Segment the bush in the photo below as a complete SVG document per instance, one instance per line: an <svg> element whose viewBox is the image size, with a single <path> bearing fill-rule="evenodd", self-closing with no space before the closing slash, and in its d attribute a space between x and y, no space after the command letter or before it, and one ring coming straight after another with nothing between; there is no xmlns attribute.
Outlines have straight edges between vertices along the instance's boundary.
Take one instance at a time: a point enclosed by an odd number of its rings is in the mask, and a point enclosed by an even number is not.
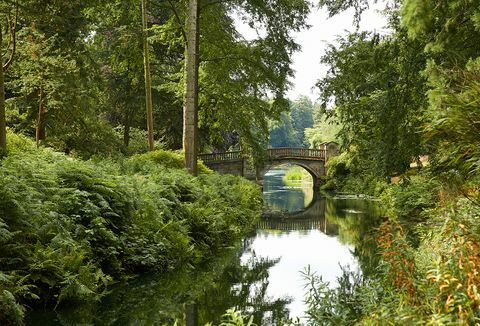
<svg viewBox="0 0 480 326"><path fill-rule="evenodd" d="M326 190L331 190L334 188L338 190L343 190L346 181L350 174L350 170L349 166L350 164L349 160L348 153L345 152L337 156L330 158L326 164L326 186L322 187Z"/></svg>
<svg viewBox="0 0 480 326"><path fill-rule="evenodd" d="M183 169L185 168L183 151L173 151L161 150L152 151L147 153L134 155L131 159L131 164L142 164L146 161L151 161L161 165L167 168L174 169ZM204 162L198 161L198 170L199 174L209 174L213 172L202 163Z"/></svg>
<svg viewBox="0 0 480 326"><path fill-rule="evenodd" d="M284 182L288 185L295 185L295 182L301 181L303 180L307 182L313 182L313 179L309 172L302 167L298 166L291 166L286 172L284 177L283 178Z"/></svg>
<svg viewBox="0 0 480 326"><path fill-rule="evenodd" d="M119 163L109 160L80 161L45 148L38 149L23 137L10 135L8 156L0 162L0 292L0 322L5 323L21 319L23 312L22 304L58 304L69 301L97 301L110 283L121 278L149 271L169 271L186 262L192 263L211 258L219 248L230 245L251 227L261 213L261 190L254 184L239 177L214 175L201 164L202 176L194 178L183 168L180 154L160 151L135 156Z"/></svg>
<svg viewBox="0 0 480 326"><path fill-rule="evenodd" d="M428 209L435 207L439 199L440 185L438 181L428 175L417 175L407 178L403 178L401 182L390 186L389 195L384 197L384 201L389 200L388 205L392 208L395 215L404 219L414 220L425 219L426 215L423 213Z"/></svg>

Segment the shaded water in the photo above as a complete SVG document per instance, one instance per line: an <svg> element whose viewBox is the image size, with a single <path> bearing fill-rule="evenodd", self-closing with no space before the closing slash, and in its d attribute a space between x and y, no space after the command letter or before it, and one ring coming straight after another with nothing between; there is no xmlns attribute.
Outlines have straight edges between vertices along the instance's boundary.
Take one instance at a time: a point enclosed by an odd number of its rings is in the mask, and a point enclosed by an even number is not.
<svg viewBox="0 0 480 326"><path fill-rule="evenodd" d="M105 299L96 304L62 308L54 312L35 312L29 315L28 325L76 325L80 324L113 325L171 325L177 320L182 325L186 308L193 304L196 308L201 326L207 322L219 323L220 317L227 309L234 307L248 315L253 315L257 325L275 325L290 318L302 317L306 308L303 302L305 280L300 272L308 266L333 285L337 276L341 273L340 265L348 265L353 269L361 269L365 274L375 263L372 242L368 240L369 231L375 224L378 211L374 202L357 199L339 199L319 197L312 192L311 184L300 183L287 187L283 182L284 170L279 169L268 172L264 180L265 215L259 222L255 231L244 239L238 248L226 250L217 259L194 270L187 268L168 276L150 275L117 285Z"/></svg>

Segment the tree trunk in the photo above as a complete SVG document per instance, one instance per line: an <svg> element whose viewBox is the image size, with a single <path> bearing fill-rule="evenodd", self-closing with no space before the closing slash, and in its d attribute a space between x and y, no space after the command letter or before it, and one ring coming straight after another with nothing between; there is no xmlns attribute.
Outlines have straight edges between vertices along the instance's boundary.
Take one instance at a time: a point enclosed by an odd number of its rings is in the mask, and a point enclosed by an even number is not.
<svg viewBox="0 0 480 326"><path fill-rule="evenodd" d="M6 124L5 101L5 87L4 83L3 52L3 42L2 27L0 23L0 150L6 150Z"/></svg>
<svg viewBox="0 0 480 326"><path fill-rule="evenodd" d="M185 325L188 326L198 326L199 324L198 319L198 307L196 303L190 303L192 304L187 304L185 308Z"/></svg>
<svg viewBox="0 0 480 326"><path fill-rule="evenodd" d="M128 111L129 110L126 110L124 120L124 130L123 139L125 147L127 147L129 146L130 136L130 115Z"/></svg>
<svg viewBox="0 0 480 326"><path fill-rule="evenodd" d="M185 166L195 177L197 174L197 163L198 145L197 141L198 125L198 81L199 59L199 7L198 0L189 0L187 42L186 71L186 91L184 107L183 134L183 147L185 154Z"/></svg>
<svg viewBox="0 0 480 326"><path fill-rule="evenodd" d="M37 120L36 131L36 142L37 148L40 144L40 141L45 139L45 119L46 111L44 103L43 88L44 87L40 86L39 95L39 107Z"/></svg>
<svg viewBox="0 0 480 326"><path fill-rule="evenodd" d="M146 98L147 120L148 141L149 151L154 151L153 122L153 108L152 99L151 82L150 71L149 50L147 36L148 38L147 25L147 13L146 4L147 0L141 0L142 10L143 41L144 55L144 73Z"/></svg>

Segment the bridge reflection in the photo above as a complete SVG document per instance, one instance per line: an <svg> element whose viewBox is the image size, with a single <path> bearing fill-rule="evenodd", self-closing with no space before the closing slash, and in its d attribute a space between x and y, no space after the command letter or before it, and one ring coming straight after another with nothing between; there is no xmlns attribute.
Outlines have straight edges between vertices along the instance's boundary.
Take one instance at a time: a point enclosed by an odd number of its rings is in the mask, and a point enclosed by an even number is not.
<svg viewBox="0 0 480 326"><path fill-rule="evenodd" d="M338 235L338 226L335 224L327 222L325 211L326 211L326 199L315 194L309 206L302 210L293 212L279 211L265 211L261 219L257 224L257 228L265 230L276 230L289 232L292 231L298 231L319 230L328 235Z"/></svg>

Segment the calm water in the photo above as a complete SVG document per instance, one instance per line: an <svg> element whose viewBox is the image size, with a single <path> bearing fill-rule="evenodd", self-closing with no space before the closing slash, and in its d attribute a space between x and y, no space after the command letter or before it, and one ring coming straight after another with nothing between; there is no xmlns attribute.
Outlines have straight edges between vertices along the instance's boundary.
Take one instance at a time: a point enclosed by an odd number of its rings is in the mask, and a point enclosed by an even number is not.
<svg viewBox="0 0 480 326"><path fill-rule="evenodd" d="M265 215L258 224L257 229L243 240L239 247L227 250L217 259L193 271L187 268L167 277L160 275L150 275L117 285L105 299L97 304L65 307L54 312L36 312L29 315L28 325L153 325L172 325L176 320L182 325L186 309L193 307L198 313L201 326L207 322L219 323L219 317L229 308L234 307L253 316L257 325L275 325L290 318L303 317L306 308L303 302L305 280L301 273L307 266L335 286L336 277L341 273L340 265L366 273L375 265L373 241L369 241L369 232L376 224L378 211L374 202L357 199L344 199L326 198L315 195L308 183L300 183L287 187L283 182L284 170L271 170L264 179Z"/></svg>

